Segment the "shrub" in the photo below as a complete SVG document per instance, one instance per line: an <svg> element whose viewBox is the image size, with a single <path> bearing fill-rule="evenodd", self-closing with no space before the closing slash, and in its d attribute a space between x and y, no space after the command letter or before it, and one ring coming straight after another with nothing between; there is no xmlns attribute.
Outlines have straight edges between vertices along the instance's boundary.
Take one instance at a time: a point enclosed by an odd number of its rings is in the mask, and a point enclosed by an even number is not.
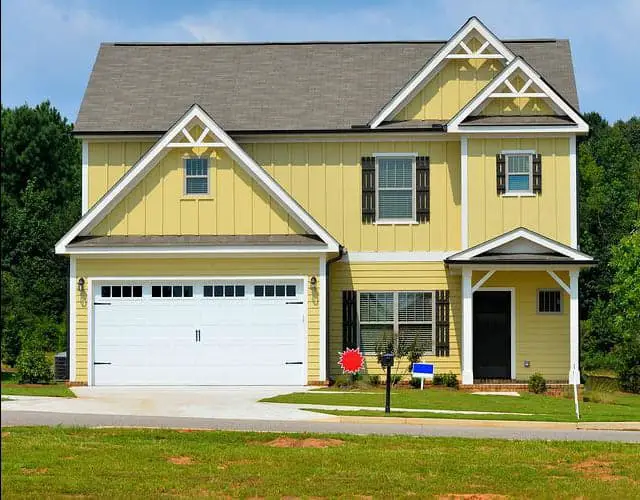
<svg viewBox="0 0 640 500"><path fill-rule="evenodd" d="M402 375L396 374L392 374L391 377L391 384L394 386L398 384L402 381Z"/></svg>
<svg viewBox="0 0 640 500"><path fill-rule="evenodd" d="M375 385L380 385L381 380L379 375L375 374L377 375L369 375L368 378L368 382L372 385L377 386Z"/></svg>
<svg viewBox="0 0 640 500"><path fill-rule="evenodd" d="M421 378L413 377L410 379L410 383L411 387L418 389L421 387L421 383L422 379Z"/></svg>
<svg viewBox="0 0 640 500"><path fill-rule="evenodd" d="M433 380L433 384L436 385L443 386L451 388L458 388L459 384L456 374L450 372L446 374L435 374Z"/></svg>
<svg viewBox="0 0 640 500"><path fill-rule="evenodd" d="M640 393L640 340L628 340L617 349L618 355L618 363L616 369L620 388L624 391L635 393Z"/></svg>
<svg viewBox="0 0 640 500"><path fill-rule="evenodd" d="M17 374L17 381L21 384L47 384L52 382L53 378L53 374L52 367L46 359L44 350L38 348L33 346L26 346L22 351L18 357L16 362Z"/></svg>
<svg viewBox="0 0 640 500"><path fill-rule="evenodd" d="M539 373L535 373L531 375L528 381L528 391L537 394L544 394L547 390L546 381L544 377Z"/></svg>
<svg viewBox="0 0 640 500"><path fill-rule="evenodd" d="M599 391L586 391L582 399L586 402L598 403L609 404L614 404L616 400L615 396L611 392Z"/></svg>

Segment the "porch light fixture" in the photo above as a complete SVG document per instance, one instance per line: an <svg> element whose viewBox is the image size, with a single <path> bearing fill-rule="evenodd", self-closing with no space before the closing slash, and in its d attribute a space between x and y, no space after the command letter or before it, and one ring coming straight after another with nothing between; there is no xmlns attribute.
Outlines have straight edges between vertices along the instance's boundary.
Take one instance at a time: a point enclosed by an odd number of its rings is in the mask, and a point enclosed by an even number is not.
<svg viewBox="0 0 640 500"><path fill-rule="evenodd" d="M315 290L317 285L317 278L314 276L312 276L310 280L311 288Z"/></svg>
<svg viewBox="0 0 640 500"><path fill-rule="evenodd" d="M84 289L85 281L82 277L78 279L77 286L77 290L80 292L84 292Z"/></svg>

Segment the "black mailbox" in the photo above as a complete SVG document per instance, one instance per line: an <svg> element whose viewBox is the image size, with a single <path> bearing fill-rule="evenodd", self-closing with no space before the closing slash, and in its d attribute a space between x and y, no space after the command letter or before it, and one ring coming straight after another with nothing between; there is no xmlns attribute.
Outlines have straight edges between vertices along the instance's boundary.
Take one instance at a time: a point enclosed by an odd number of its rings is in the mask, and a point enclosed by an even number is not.
<svg viewBox="0 0 640 500"><path fill-rule="evenodd" d="M382 367L386 368L387 367L392 367L394 364L394 354L392 353L386 353L381 356L381 363Z"/></svg>

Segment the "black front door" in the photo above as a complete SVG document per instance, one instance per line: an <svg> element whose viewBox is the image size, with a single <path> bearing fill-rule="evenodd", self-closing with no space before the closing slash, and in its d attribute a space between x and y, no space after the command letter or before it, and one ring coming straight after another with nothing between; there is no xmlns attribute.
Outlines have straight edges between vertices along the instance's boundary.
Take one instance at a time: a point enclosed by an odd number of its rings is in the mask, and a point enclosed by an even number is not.
<svg viewBox="0 0 640 500"><path fill-rule="evenodd" d="M510 291L476 291L473 296L473 349L474 361L473 366L475 378L511 378L511 316Z"/></svg>

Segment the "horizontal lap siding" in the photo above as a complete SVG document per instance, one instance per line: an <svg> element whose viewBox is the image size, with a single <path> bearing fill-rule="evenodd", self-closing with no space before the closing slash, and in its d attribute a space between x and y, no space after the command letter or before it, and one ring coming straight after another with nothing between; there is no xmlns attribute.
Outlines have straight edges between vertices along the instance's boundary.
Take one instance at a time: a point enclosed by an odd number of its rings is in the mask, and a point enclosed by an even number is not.
<svg viewBox="0 0 640 500"><path fill-rule="evenodd" d="M319 268L319 258L268 258L254 259L250 258L234 259L224 258L214 259L114 259L106 260L77 258L77 277L86 279L94 277L165 277L169 280L176 277L219 276L301 276L309 278L318 274ZM320 365L319 360L319 307L320 287L315 291L308 285L307 331L308 353L307 357L308 369L308 382L315 382L319 380ZM87 306L89 286L85 286L86 292L82 294L76 291L76 381L88 382L88 310ZM233 379L228 382L233 385Z"/></svg>
<svg viewBox="0 0 640 500"><path fill-rule="evenodd" d="M460 276L454 276L447 272L443 263L409 262L405 263L335 263L330 266L330 321L329 336L330 340L329 351L330 375L335 376L341 373L338 363L339 352L342 348L342 290L373 291L431 290L450 290L450 357L424 356L423 361L435 364L437 373L453 372L460 375L460 353L458 333L461 329L461 281ZM371 374L383 374L375 356L367 356L367 372ZM407 363L401 363L398 373L407 373Z"/></svg>
<svg viewBox="0 0 640 500"><path fill-rule="evenodd" d="M539 372L549 380L566 380L569 372L569 298L567 293L562 290L563 314L537 314L537 289L560 289L559 285L545 272L517 272L497 271L482 287L515 287L516 297L516 379L527 379L534 373ZM568 272L556 273L568 284ZM474 271L474 281L478 280L484 273ZM524 368L524 360L530 361L530 368Z"/></svg>

